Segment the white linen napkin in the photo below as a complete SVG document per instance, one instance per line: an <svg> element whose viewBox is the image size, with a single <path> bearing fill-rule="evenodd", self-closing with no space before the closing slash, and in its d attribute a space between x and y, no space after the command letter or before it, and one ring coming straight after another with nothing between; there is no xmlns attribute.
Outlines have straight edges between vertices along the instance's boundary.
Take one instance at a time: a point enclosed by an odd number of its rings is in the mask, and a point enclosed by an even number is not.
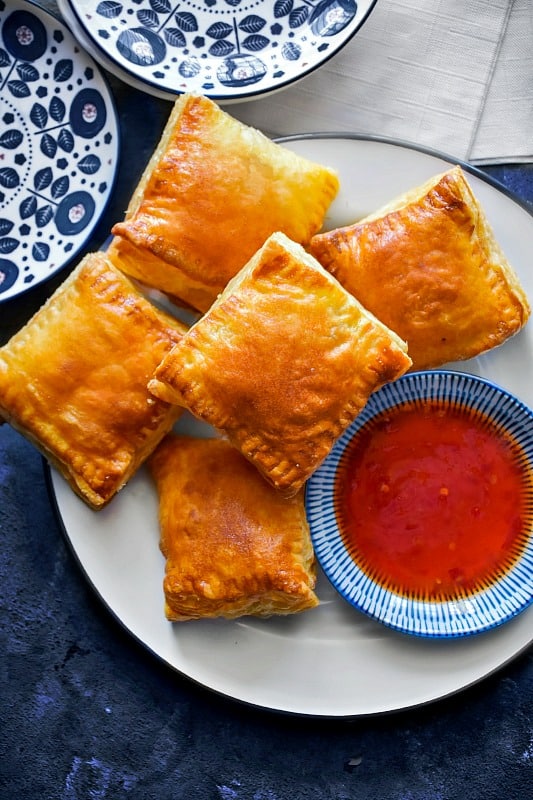
<svg viewBox="0 0 533 800"><path fill-rule="evenodd" d="M257 101L231 105L228 109L232 115L274 136L311 132L356 132L395 138L440 151L462 160L480 164L522 161L533 161L533 4L529 0L403 0L379 0L367 21L345 48L317 71L290 88Z"/></svg>
<svg viewBox="0 0 533 800"><path fill-rule="evenodd" d="M488 86L484 105L477 129L469 152L469 160L474 163L525 162L533 162L533 5L531 0L515 0L511 4L507 27L501 41L500 47L491 81Z"/></svg>

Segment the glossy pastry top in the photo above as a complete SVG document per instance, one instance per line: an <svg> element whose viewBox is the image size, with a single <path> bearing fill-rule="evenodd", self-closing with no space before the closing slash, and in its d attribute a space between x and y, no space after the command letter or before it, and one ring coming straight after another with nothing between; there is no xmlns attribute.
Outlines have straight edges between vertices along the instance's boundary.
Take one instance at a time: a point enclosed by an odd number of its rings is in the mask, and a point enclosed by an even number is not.
<svg viewBox="0 0 533 800"><path fill-rule="evenodd" d="M176 102L162 137L131 200L125 220L113 226L114 239L109 251L112 260L129 274L199 310L205 311L236 273L273 232L280 230L296 241L306 244L321 227L326 211L338 190L339 182L335 171L308 160L273 142L260 132L236 120L207 98L185 95Z"/></svg>
<svg viewBox="0 0 533 800"><path fill-rule="evenodd" d="M61 470L74 489L93 507L98 508L105 504L126 481L177 419L179 411L156 399L147 391L147 382L159 362L184 333L185 326L158 310L134 288L130 281L113 267L102 253L88 255L38 312L0 351L0 414L29 439Z"/></svg>
<svg viewBox="0 0 533 800"><path fill-rule="evenodd" d="M274 234L229 285L207 314L197 322L163 360L148 387L160 398L180 404L227 435L236 447L259 468L272 484L288 495L296 492L327 455L337 437L364 406L371 392L401 374L411 365L404 342L370 314L301 247L288 240L283 234Z"/></svg>
<svg viewBox="0 0 533 800"><path fill-rule="evenodd" d="M148 461L159 495L160 538L161 549L166 559L166 573L163 585L167 618L174 621L219 616L230 618L247 614L262 616L294 613L316 606L318 601L313 589L315 582L314 556L307 523L302 492L292 499L283 498L265 482L252 465L227 442L215 439L196 439L169 434Z"/></svg>
<svg viewBox="0 0 533 800"><path fill-rule="evenodd" d="M314 236L309 251L366 307L407 342L414 368L423 369L473 357L504 342L524 325L530 313L528 301L512 268L494 237L484 213L459 167L454 167L355 224Z"/></svg>

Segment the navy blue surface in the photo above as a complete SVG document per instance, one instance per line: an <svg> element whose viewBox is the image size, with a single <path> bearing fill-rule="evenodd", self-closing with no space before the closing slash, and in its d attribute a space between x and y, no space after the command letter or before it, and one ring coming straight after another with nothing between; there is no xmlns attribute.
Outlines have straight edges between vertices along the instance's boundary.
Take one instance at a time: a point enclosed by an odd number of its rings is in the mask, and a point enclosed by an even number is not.
<svg viewBox="0 0 533 800"><path fill-rule="evenodd" d="M421 709L372 718L348 720L301 719L246 707L215 695L162 665L125 632L85 582L61 532L48 497L42 459L31 445L6 425L0 427L0 681L0 800L152 800L368 800L528 800L533 797L533 649L476 686ZM170 104L131 91L111 78L122 123L122 162L114 199L87 249L100 247L112 223L122 217L130 195L169 115ZM0 309L0 343L5 342L64 278L64 274ZM490 171L525 200L533 201L533 168L509 166Z"/></svg>

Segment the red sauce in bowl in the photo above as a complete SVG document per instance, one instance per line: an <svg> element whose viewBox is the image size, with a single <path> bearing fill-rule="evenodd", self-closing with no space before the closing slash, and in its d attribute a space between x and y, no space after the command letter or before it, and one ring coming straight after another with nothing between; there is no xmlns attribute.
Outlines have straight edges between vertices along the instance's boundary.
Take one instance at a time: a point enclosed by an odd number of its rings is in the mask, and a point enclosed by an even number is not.
<svg viewBox="0 0 533 800"><path fill-rule="evenodd" d="M337 520L346 546L359 567L379 584L400 594L421 599L447 600L468 594L487 586L511 567L523 550L532 526L533 478L520 446L479 412L442 401L427 401L422 404L406 403L377 415L357 433L342 457L335 485L335 505Z"/></svg>

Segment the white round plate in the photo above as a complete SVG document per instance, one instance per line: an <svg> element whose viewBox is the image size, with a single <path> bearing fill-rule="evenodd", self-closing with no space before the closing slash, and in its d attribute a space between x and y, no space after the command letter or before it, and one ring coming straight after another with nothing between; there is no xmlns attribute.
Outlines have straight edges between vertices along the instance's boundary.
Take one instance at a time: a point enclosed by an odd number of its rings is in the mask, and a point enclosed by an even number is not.
<svg viewBox="0 0 533 800"><path fill-rule="evenodd" d="M315 70L333 56L354 36L374 7L376 0L308 0L298 4L293 0L202 0L187 0L177 5L164 0L60 0L60 9L76 34L96 59L120 78L149 93L172 100L185 91L202 94L222 103L239 102L265 96L296 82Z"/></svg>
<svg viewBox="0 0 533 800"><path fill-rule="evenodd" d="M92 58L83 51L68 29L54 16L32 3L21 0L8 0L0 6L0 302L13 297L47 279L71 262L90 237L108 202L118 167L119 129L114 102L106 82Z"/></svg>
<svg viewBox="0 0 533 800"><path fill-rule="evenodd" d="M485 378L451 370L441 370L409 373L383 387L372 395L363 410L338 439L328 457L306 483L306 508L315 554L324 572L340 594L357 609L398 631L413 635L431 637L458 637L481 633L509 621L533 602L533 538L531 512L524 521L524 543L519 554L507 568L500 567L489 576L485 576L475 589L467 592L456 586L453 593L444 598L425 597L423 592L412 593L401 591L364 569L345 541L337 514L336 495L337 476L354 441L365 428L389 413L391 408L419 408L429 399L438 399L444 407L478 413L493 426L494 434L508 437L516 446L514 460L524 476L525 508L533 509L533 411L508 392ZM409 563L409 550L404 552L405 564ZM486 533L484 529L483 542L486 548Z"/></svg>
<svg viewBox="0 0 533 800"><path fill-rule="evenodd" d="M319 574L317 589L320 607L293 617L266 620L206 621L171 624L164 619L162 585L165 564L158 548L157 496L144 467L108 507L94 514L55 471L50 472L52 494L65 534L87 578L106 605L132 635L173 669L215 692L258 707L302 715L337 717L377 714L425 704L461 690L497 670L528 647L533 640L533 606L501 627L476 636L457 640L424 639L401 634L361 614L340 597L323 574ZM308 136L283 139L284 145L311 159L338 168L342 186L326 220L327 228L349 223L375 210L390 199L450 167L443 157L391 142L347 136ZM533 243L533 217L511 197L475 173L470 176L471 185L485 209L500 242L518 274L529 297L533 298L533 275L530 266ZM529 406L533 406L533 327L529 326L499 349L455 368L484 376L509 389ZM193 435L209 435L209 430L185 416L177 427Z"/></svg>

